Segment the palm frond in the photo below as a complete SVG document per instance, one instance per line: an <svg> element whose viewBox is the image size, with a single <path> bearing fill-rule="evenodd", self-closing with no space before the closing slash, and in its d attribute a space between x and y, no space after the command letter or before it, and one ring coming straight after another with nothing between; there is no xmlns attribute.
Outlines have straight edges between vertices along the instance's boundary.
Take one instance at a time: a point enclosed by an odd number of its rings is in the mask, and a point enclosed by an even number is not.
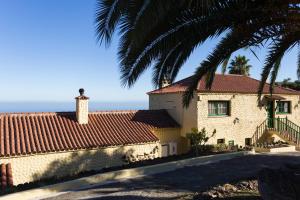
<svg viewBox="0 0 300 200"><path fill-rule="evenodd" d="M241 37L241 36L240 32L236 31L229 31L231 32L227 33L219 43L212 53L209 55L207 59L203 61L199 67L196 70L194 74L192 83L184 94L183 97L183 105L187 108L192 98L200 80L201 80L204 75L207 75L206 80L206 88L210 88L212 84L214 76L214 74L218 66L230 55L235 51L240 48L247 45L242 42L245 38L243 38L247 36Z"/></svg>
<svg viewBox="0 0 300 200"><path fill-rule="evenodd" d="M224 61L222 64L222 74L225 74L226 72L228 63L230 59L231 55L229 55Z"/></svg>
<svg viewBox="0 0 300 200"><path fill-rule="evenodd" d="M300 46L298 43L298 48L297 63L297 77L299 81L300 79Z"/></svg>
<svg viewBox="0 0 300 200"><path fill-rule="evenodd" d="M156 87L161 83L163 77L168 76L174 81L179 71L196 47L200 45L208 39L223 37L221 41L195 71L194 80L188 92L184 94L184 105L187 106L200 79L205 76L207 89L211 87L217 67L223 63L223 73L231 54L241 48L248 48L258 58L257 54L252 48L260 47L269 49L262 73L262 81L258 92L261 92L271 71L271 85L276 78L280 64L280 59L288 49L300 40L300 35L296 32L300 32L300 5L298 1L289 0L285 1L280 0L266 1L257 0L247 1L243 0L221 1L209 0L205 1L193 0L146 0L142 1L136 0L98 0L96 14L96 35L99 42L105 41L106 46L110 44L115 31L118 30L120 37L118 49L118 58L120 62L121 80L122 84L131 87L145 70L154 63L153 72L153 82ZM298 76L300 79L300 52L298 57ZM243 69L245 74L249 69L250 64Z"/></svg>
<svg viewBox="0 0 300 200"><path fill-rule="evenodd" d="M164 78L170 76L172 61L176 60L176 58L178 55L178 49L180 50L181 43L178 43L175 47L168 52L167 55L163 54L160 57L157 62L154 66L153 77L153 83L155 87L159 87L163 81Z"/></svg>
<svg viewBox="0 0 300 200"><path fill-rule="evenodd" d="M145 37L146 41L139 47L136 46L131 43L123 46L119 54L121 62L121 69L122 75L121 79L123 84L130 87L135 81L139 77L131 77L136 74L138 74L133 71L142 71L146 69L145 65L143 66L139 63L147 63L142 61L144 58L147 62L151 62L156 59L163 51L168 51L172 46L170 48L165 46L171 43L176 43L185 39L185 35L188 34L194 33L195 36L189 37L193 39L195 38L199 40L194 44L195 46L206 40L207 38L217 36L226 30L228 26L232 24L230 19L224 21L227 22L220 25L214 22L224 20L223 15L224 13L217 14L214 12L208 17L204 20L197 15L193 18L192 18L195 14L188 12L183 14L182 20L175 22L176 26L171 25L167 30L166 28L169 23L163 23L162 26L164 31L156 31L161 29L159 26L152 31L150 36ZM240 18L240 13L237 13L234 8L230 8L224 10L225 14L234 13L233 17ZM207 26L209 24L214 24L206 29L201 28L204 26ZM155 52L156 49L160 49L160 52ZM152 53L149 51L153 50Z"/></svg>
<svg viewBox="0 0 300 200"><path fill-rule="evenodd" d="M278 65L273 65L277 62L278 63L281 59L286 51L297 42L297 35L299 34L295 33L292 35L290 35L283 38L279 40L271 47L265 62L261 76L261 81L258 90L258 97L260 100L263 90L263 89L272 68L277 67L277 71L275 68L274 74L272 79L275 80L276 78L277 72L279 68ZM272 90L274 89L270 89L270 93ZM270 87L272 88L272 84Z"/></svg>
<svg viewBox="0 0 300 200"><path fill-rule="evenodd" d="M273 94L273 90L275 85L276 78L281 64L281 62L283 55L281 57L280 55L273 65L273 69L271 73L270 84L270 94Z"/></svg>
<svg viewBox="0 0 300 200"><path fill-rule="evenodd" d="M157 58L161 53L170 51L174 45L186 39L185 34L189 33L190 37L189 41L191 45L196 46L202 43L207 39L218 35L227 30L231 23L230 19L227 22L228 24L221 26L215 25L201 31L197 32L193 30L198 30L210 21L215 21L216 17L223 18L221 15L217 16L216 15L204 21L198 18L191 19L188 21L183 21L183 23L171 28L171 29L166 32L164 32L155 39L151 39L149 44L146 43L140 47L136 49L131 49L130 54L120 55L122 76L121 80L124 85L128 85L130 87L135 81L139 77L134 77L134 75L138 75L140 73L135 73L135 71L142 71L146 69L145 63L151 62ZM122 50L123 53L128 50ZM193 35L190 34L193 33Z"/></svg>
<svg viewBox="0 0 300 200"><path fill-rule="evenodd" d="M97 39L101 44L104 38L106 45L109 45L111 41L111 38L121 17L123 13L125 13L128 8L129 2L129 0L98 0L97 3L96 18L95 23L96 21L96 27Z"/></svg>
<svg viewBox="0 0 300 200"><path fill-rule="evenodd" d="M251 48L249 48L249 49L254 56L255 56L258 61L260 61L260 60L255 51Z"/></svg>

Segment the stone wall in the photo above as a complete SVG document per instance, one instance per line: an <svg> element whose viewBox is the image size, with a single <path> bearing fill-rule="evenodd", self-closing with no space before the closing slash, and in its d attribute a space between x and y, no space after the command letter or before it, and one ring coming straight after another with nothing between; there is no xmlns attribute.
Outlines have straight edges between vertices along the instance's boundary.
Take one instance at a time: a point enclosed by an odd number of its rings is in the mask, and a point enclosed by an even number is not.
<svg viewBox="0 0 300 200"><path fill-rule="evenodd" d="M186 133L191 131L191 128L197 127L197 102L196 98L192 99L192 100L188 108L183 108L182 101L182 97L183 93L168 93L166 94L150 94L149 97L149 108L150 110L161 109L166 109L170 115L171 116L176 120L179 125L181 125L181 136L185 136Z"/></svg>
<svg viewBox="0 0 300 200"><path fill-rule="evenodd" d="M245 146L245 138L251 138L254 134L257 126L261 124L267 117L267 112L264 106L258 105L257 94L216 93L198 93L192 101L188 109L182 108L182 93L168 93L164 94L149 94L149 109L166 109L171 116L181 125L181 136L185 136L191 129L195 127L199 129L206 128L206 129L210 135L215 128L217 131L215 137L211 138L208 143L212 144L216 144L218 139L225 139L225 143L228 144L228 141L232 140L240 146ZM279 117L281 118L286 117L293 122L300 125L300 97L297 95L279 95L287 99L285 101L291 101L291 114L275 114L275 117ZM223 100L230 101L230 116L208 116L208 100Z"/></svg>
<svg viewBox="0 0 300 200"><path fill-rule="evenodd" d="M76 174L80 172L94 170L101 170L99 169L115 166L119 166L125 164L124 159L125 155L132 155L138 159L142 159L152 157L152 158L160 156L157 150L161 144L157 143L148 143L150 144L131 145L88 150L81 150L70 152L62 152L42 154L7 158L0 159L0 163L11 163L14 185L22 184L23 183L36 181L42 179L54 177L56 178Z"/></svg>
<svg viewBox="0 0 300 200"><path fill-rule="evenodd" d="M287 114L275 114L275 117L279 117L282 118L286 117L293 122L300 126L300 93L298 97L298 95L280 95L286 98L287 99L282 101L291 101L291 113Z"/></svg>
<svg viewBox="0 0 300 200"><path fill-rule="evenodd" d="M198 128L205 128L210 134L215 128L217 132L214 138L210 138L212 139L208 142L212 144L217 144L217 139L225 139L225 143L228 144L228 141L233 140L235 144L241 146L245 146L245 138L250 138L254 135L257 126L261 124L267 117L267 112L264 106L259 106L258 103L256 94L209 94L205 93L203 94L198 94L201 100L197 102L198 112ZM230 101L230 116L208 116L208 100L223 100ZM275 115L275 117L286 117L295 123L300 125L300 119L299 96L295 95L279 95L285 97L287 101L291 101L292 106L291 107L292 110L291 114L279 115Z"/></svg>
<svg viewBox="0 0 300 200"><path fill-rule="evenodd" d="M77 98L76 99L76 118L79 124L88 124L88 101L90 100L86 99L82 99L79 97Z"/></svg>

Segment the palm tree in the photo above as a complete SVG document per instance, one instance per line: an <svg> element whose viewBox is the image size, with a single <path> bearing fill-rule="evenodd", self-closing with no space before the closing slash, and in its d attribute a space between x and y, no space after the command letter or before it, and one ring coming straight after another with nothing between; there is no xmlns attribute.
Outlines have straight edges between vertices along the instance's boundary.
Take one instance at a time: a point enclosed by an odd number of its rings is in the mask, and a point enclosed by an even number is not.
<svg viewBox="0 0 300 200"><path fill-rule="evenodd" d="M239 56L235 56L235 58L230 62L229 69L229 74L236 74L250 76L249 71L252 66L248 64L249 60L245 56L237 55Z"/></svg>
<svg viewBox="0 0 300 200"><path fill-rule="evenodd" d="M183 104L187 107L202 76L206 76L206 87L210 88L212 84L216 70L222 63L227 61L231 54L242 48L246 48L255 53L255 48L264 48L268 50L262 71L261 83L257 93L260 94L269 75L271 74L271 85L274 85L281 60L285 52L299 43L300 35L300 9L299 0L229 0L223 1L217 0L103 0L98 0L96 14L96 31L99 42L105 41L106 45L110 44L115 31L120 35L118 53L121 71L121 80L124 85L129 87L133 85L143 72L151 66L153 67L153 82L156 87L160 85L164 77L170 77L173 82L180 69L191 54L196 48L210 38L218 38L219 42L207 57L195 70L193 81L188 90L183 96ZM273 87L269 87L272 94ZM300 68L300 61L297 66Z"/></svg>

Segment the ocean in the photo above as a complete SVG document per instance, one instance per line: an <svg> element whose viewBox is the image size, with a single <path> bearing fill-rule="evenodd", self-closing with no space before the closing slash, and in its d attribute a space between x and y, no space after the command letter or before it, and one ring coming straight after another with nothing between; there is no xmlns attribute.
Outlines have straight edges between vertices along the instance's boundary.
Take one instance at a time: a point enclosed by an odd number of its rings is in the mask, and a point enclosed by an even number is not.
<svg viewBox="0 0 300 200"><path fill-rule="evenodd" d="M73 102L0 102L0 112L54 112L60 112L75 111L75 101ZM89 111L113 110L143 110L148 109L148 103L147 101L143 101L121 102L95 102L91 101L90 103L89 101Z"/></svg>

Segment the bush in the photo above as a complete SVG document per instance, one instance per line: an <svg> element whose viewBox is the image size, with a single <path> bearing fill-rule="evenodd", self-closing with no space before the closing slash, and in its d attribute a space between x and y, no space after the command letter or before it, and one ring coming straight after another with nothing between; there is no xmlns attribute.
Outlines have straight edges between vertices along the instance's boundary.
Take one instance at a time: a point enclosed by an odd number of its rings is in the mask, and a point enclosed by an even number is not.
<svg viewBox="0 0 300 200"><path fill-rule="evenodd" d="M201 152L209 153L210 152L214 152L214 145L203 145L201 148Z"/></svg>
<svg viewBox="0 0 300 200"><path fill-rule="evenodd" d="M228 145L227 145L224 143L220 144L218 144L214 145L215 149L216 152L220 152L227 151L229 150Z"/></svg>
<svg viewBox="0 0 300 200"><path fill-rule="evenodd" d="M190 139L191 143L192 151L197 155L195 156L199 155L199 152L203 152L205 150L204 148L207 141L216 134L216 130L214 130L212 134L209 136L208 136L206 131L204 127L200 132L197 128L192 128L191 132L189 133L187 133L187 138Z"/></svg>

